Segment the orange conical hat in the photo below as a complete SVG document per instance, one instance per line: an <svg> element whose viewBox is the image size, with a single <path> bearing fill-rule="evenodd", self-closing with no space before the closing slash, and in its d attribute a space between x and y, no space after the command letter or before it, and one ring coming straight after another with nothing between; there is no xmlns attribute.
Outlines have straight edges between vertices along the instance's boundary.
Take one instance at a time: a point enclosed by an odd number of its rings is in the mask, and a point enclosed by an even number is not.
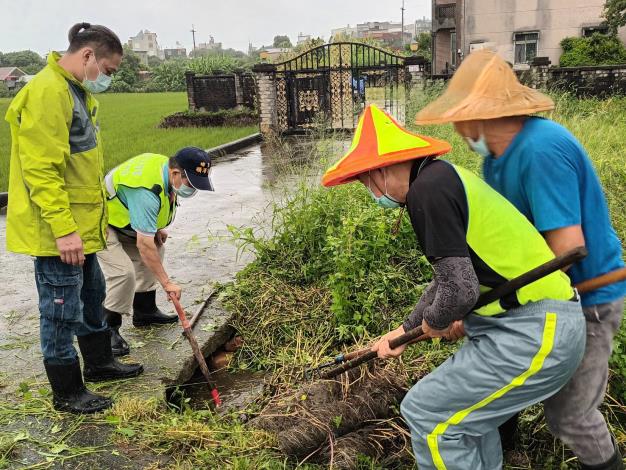
<svg viewBox="0 0 626 470"><path fill-rule="evenodd" d="M435 124L473 120L485 120L511 116L521 116L554 109L554 103L551 98L536 90L522 85L507 62L497 54L488 50L481 50L472 53L464 60L451 79L447 88L441 96L417 113L416 124Z"/></svg>
<svg viewBox="0 0 626 470"><path fill-rule="evenodd" d="M451 148L450 144L444 141L412 133L403 128L390 116L375 105L368 105L359 119L351 147L346 155L340 159L337 163L327 170L322 179L322 184L327 187L355 181L356 176L364 172L388 166L405 161L431 156L438 156L449 152Z"/></svg>

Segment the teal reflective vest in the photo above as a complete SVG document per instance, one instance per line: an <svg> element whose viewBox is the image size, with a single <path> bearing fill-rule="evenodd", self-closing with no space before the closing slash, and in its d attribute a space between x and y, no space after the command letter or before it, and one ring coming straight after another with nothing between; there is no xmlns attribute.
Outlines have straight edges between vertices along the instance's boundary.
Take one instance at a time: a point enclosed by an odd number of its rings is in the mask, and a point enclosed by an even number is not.
<svg viewBox="0 0 626 470"><path fill-rule="evenodd" d="M118 228L128 228L130 224L130 214L128 209L117 196L117 190L120 185L132 188L145 188L153 192L159 197L161 205L157 218L157 228L162 229L170 225L174 218L177 204L171 204L167 187L166 189L163 175L163 166L170 160L167 156L156 154L146 153L132 158L110 171L105 178L105 182L109 196L108 205L109 217L108 224Z"/></svg>

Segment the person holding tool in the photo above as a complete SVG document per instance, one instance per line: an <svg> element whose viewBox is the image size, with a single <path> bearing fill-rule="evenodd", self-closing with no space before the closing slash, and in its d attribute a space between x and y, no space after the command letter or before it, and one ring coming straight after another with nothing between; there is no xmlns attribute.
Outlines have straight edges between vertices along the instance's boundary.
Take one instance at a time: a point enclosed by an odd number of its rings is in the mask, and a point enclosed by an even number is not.
<svg viewBox="0 0 626 470"><path fill-rule="evenodd" d="M129 345L120 334L119 330L122 324L122 317L133 313L133 325L138 327L156 324L176 323L178 315L166 315L159 310L156 304L156 294L157 282L161 285L170 300L170 293L180 300L181 288L168 277L162 262L164 255L164 245L168 236L166 229L174 220L179 197L184 198L194 197L198 190L214 191L211 176L211 158L205 151L194 147L185 147L171 157L147 153L132 158L110 171L104 179L108 194L109 224L106 250L97 254L106 280L107 292L104 308L107 322L111 330L111 347L115 355L122 356L130 353Z"/></svg>
<svg viewBox="0 0 626 470"><path fill-rule="evenodd" d="M105 26L78 23L69 30L69 50L62 56L52 51L48 56L48 64L12 100L5 117L11 128L12 144L9 183L10 202L7 214L7 250L34 256L35 278L39 299L41 345L44 365L52 390L53 404L56 409L76 413L93 413L110 407L112 402L109 398L93 393L85 387L83 380L95 381L134 377L143 372L142 365L119 363L111 354L110 333L104 320L102 305L105 294L104 280L95 253L104 249L107 217L106 200L103 183L103 152L98 118L99 106L93 94L105 91L111 81L111 76L119 67L123 53L121 42L115 33ZM77 337L84 364L83 375L73 341Z"/></svg>
<svg viewBox="0 0 626 470"><path fill-rule="evenodd" d="M457 132L465 138L471 148L483 157L483 174L487 183L511 202L542 234L553 252L558 255L575 246L586 246L590 255L566 270L575 285L624 268L620 242L611 224L606 201L598 178L584 148L568 130L552 121L531 114L554 109L554 103L548 96L522 85L506 62L495 53L484 50L472 54L462 63L443 95L418 113L416 119L417 124L453 123ZM604 398L608 380L608 360L611 354L613 339L621 324L626 290L626 281L616 275L617 281L580 295L586 322L586 337L585 356L575 375L563 389L544 403L546 421L552 432L571 448L585 469L624 469L622 458L599 408ZM514 420L506 426L506 441L512 441L511 430L516 428Z"/></svg>
<svg viewBox="0 0 626 470"><path fill-rule="evenodd" d="M415 308L402 325L383 336L372 348L382 358L400 356L406 345L391 349L389 341L420 325L424 333L432 337L445 337L455 334L453 328L463 327L469 339L453 356L410 389L401 405L401 412L411 431L413 448L420 469L492 469L502 467L502 452L497 427L518 411L555 394L574 373L583 355L585 330L581 306L566 274L557 271L519 289L515 293L470 312L481 292L495 287L555 258L549 246L528 220L503 197L472 173L435 157L447 153L451 147L445 142L408 132L377 107L369 105L359 120L352 146L346 155L325 173L322 182L327 187L358 180L366 187L377 204L384 208L407 207L417 240L434 269L434 279L426 289Z"/></svg>

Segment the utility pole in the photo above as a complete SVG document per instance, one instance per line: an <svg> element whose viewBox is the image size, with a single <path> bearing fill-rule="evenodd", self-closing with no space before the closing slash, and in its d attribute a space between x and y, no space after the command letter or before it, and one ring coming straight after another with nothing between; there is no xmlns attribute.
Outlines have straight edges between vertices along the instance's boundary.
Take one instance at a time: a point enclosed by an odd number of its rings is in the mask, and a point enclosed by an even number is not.
<svg viewBox="0 0 626 470"><path fill-rule="evenodd" d="M193 44L193 50L195 53L196 48L195 35L196 31L194 26L192 23L192 29L189 31L192 32Z"/></svg>
<svg viewBox="0 0 626 470"><path fill-rule="evenodd" d="M404 49L405 44L404 29L404 19L405 5L405 1L403 0L402 3L401 11L402 13L402 19L401 36L401 40L402 48Z"/></svg>

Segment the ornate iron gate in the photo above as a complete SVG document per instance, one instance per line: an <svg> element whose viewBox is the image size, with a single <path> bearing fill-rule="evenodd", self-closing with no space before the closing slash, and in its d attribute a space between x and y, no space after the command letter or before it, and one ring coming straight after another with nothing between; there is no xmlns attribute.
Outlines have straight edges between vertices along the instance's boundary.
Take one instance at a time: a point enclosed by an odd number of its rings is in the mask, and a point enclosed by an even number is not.
<svg viewBox="0 0 626 470"><path fill-rule="evenodd" d="M326 119L332 129L355 129L358 118L366 103L374 103L383 108L399 121L404 122L406 85L405 58L366 44L342 42L323 45L310 50L292 59L275 65L277 126L280 132L293 132L311 127L317 119Z"/></svg>

